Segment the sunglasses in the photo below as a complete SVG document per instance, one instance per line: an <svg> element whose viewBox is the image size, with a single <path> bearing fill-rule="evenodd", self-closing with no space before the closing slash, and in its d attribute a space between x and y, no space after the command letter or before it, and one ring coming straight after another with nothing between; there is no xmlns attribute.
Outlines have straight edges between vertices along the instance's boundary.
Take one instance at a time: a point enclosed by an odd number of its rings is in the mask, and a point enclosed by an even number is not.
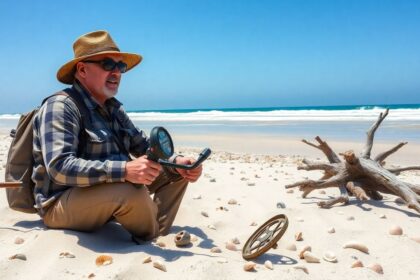
<svg viewBox="0 0 420 280"><path fill-rule="evenodd" d="M97 61L91 60L85 60L81 62L88 63L93 63L100 64L103 70L108 71L113 71L116 67L121 73L125 73L127 70L127 64L121 61L117 62L109 58L105 58L105 59Z"/></svg>

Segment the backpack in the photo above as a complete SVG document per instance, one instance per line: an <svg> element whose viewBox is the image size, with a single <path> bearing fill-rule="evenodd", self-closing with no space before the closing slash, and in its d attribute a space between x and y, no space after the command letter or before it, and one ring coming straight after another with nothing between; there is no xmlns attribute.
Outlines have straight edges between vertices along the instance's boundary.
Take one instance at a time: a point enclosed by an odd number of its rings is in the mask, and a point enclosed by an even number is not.
<svg viewBox="0 0 420 280"><path fill-rule="evenodd" d="M31 178L32 176L34 162L33 155L33 120L40 108L39 106L33 110L25 114L21 115L16 128L11 131L10 135L13 139L9 149L6 165L5 176L5 183L3 185L10 187L5 189L9 206L11 209L27 213L37 213L37 209L33 206L35 205L33 190L35 185ZM83 117L86 113L87 109L83 101L78 93L71 89L66 89L50 96L44 99L41 105L45 103L51 96L62 95L70 97L75 103L81 112L83 120L88 119ZM20 185L19 187L15 186L10 188L15 184ZM84 137L80 137L80 141L83 141Z"/></svg>

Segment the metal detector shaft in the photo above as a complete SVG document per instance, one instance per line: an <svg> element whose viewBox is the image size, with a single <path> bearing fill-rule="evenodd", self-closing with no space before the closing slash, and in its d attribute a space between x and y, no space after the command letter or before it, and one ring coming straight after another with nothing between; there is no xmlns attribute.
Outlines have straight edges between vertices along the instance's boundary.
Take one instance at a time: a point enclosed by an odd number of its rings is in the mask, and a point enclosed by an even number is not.
<svg viewBox="0 0 420 280"><path fill-rule="evenodd" d="M208 148L205 148L200 154L198 158L193 164L187 165L178 164L170 162L160 159L158 161L161 165L174 168L177 168L189 170L193 169L197 167L210 156L211 152L212 151Z"/></svg>
<svg viewBox="0 0 420 280"><path fill-rule="evenodd" d="M22 187L22 182L0 182L0 188L17 188Z"/></svg>

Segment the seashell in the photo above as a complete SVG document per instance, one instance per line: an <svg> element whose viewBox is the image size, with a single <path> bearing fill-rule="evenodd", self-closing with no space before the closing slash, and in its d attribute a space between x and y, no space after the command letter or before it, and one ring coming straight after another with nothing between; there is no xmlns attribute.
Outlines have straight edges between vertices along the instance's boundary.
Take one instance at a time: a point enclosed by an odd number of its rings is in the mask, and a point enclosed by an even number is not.
<svg viewBox="0 0 420 280"><path fill-rule="evenodd" d="M88 279L94 278L96 275L93 273L91 273L88 275Z"/></svg>
<svg viewBox="0 0 420 280"><path fill-rule="evenodd" d="M112 264L113 260L113 258L111 256L107 255L101 255L97 257L95 262L97 266L103 266Z"/></svg>
<svg viewBox="0 0 420 280"><path fill-rule="evenodd" d="M16 244L20 244L24 243L24 239L19 237L17 237L14 242Z"/></svg>
<svg viewBox="0 0 420 280"><path fill-rule="evenodd" d="M381 265L377 263L375 263L370 265L367 267L379 274L384 274L383 269Z"/></svg>
<svg viewBox="0 0 420 280"><path fill-rule="evenodd" d="M319 263L320 261L320 259L311 252L309 251L305 251L303 254L303 256L306 262L311 263Z"/></svg>
<svg viewBox="0 0 420 280"><path fill-rule="evenodd" d="M174 241L176 245L176 246L180 247L185 246L191 243L191 235L186 231L185 230L178 232L175 236Z"/></svg>
<svg viewBox="0 0 420 280"><path fill-rule="evenodd" d="M379 217L379 218L384 219L386 219L387 218L385 214L381 214Z"/></svg>
<svg viewBox="0 0 420 280"><path fill-rule="evenodd" d="M234 199L230 199L228 202L228 204L232 205L236 205L237 203L238 202Z"/></svg>
<svg viewBox="0 0 420 280"><path fill-rule="evenodd" d="M418 243L420 243L420 237L411 237L410 239Z"/></svg>
<svg viewBox="0 0 420 280"><path fill-rule="evenodd" d="M334 252L330 251L328 251L324 253L323 258L326 261L334 263L337 262L337 258Z"/></svg>
<svg viewBox="0 0 420 280"><path fill-rule="evenodd" d="M26 255L22 254L16 254L14 255L10 257L9 256L9 260L19 259L25 261L27 260Z"/></svg>
<svg viewBox="0 0 420 280"><path fill-rule="evenodd" d="M292 267L297 270L301 270L307 274L309 273L309 272L306 266L302 265L296 265Z"/></svg>
<svg viewBox="0 0 420 280"><path fill-rule="evenodd" d="M301 249L299 253L299 257L300 259L304 259L304 253L307 251L311 251L311 246L307 246L309 245L305 246Z"/></svg>
<svg viewBox="0 0 420 280"><path fill-rule="evenodd" d="M205 217L209 217L208 213L204 211L201 211L201 215Z"/></svg>
<svg viewBox="0 0 420 280"><path fill-rule="evenodd" d="M236 237L234 238L233 238L229 241L232 243L237 245L241 243L240 242L238 238Z"/></svg>
<svg viewBox="0 0 420 280"><path fill-rule="evenodd" d="M271 261L269 260L267 260L264 262L264 266L269 269L272 270L273 270L273 265Z"/></svg>
<svg viewBox="0 0 420 280"><path fill-rule="evenodd" d="M394 226L389 229L389 234L392 235L402 235L403 233L403 231L401 227L397 226Z"/></svg>
<svg viewBox="0 0 420 280"><path fill-rule="evenodd" d="M211 183L216 182L216 179L215 178L211 178L209 181L209 182L213 182Z"/></svg>
<svg viewBox="0 0 420 280"><path fill-rule="evenodd" d="M197 195L193 197L193 199L198 200L202 198L201 195Z"/></svg>
<svg viewBox="0 0 420 280"><path fill-rule="evenodd" d="M246 271L250 271L255 270L256 265L257 264L251 261L248 262L247 261L244 265L243 269Z"/></svg>
<svg viewBox="0 0 420 280"><path fill-rule="evenodd" d="M148 256L144 258L142 262L143 264L148 263L150 263L152 260L151 256Z"/></svg>
<svg viewBox="0 0 420 280"><path fill-rule="evenodd" d="M295 235L295 240L298 241L302 241L303 240L302 233L303 232L297 232Z"/></svg>
<svg viewBox="0 0 420 280"><path fill-rule="evenodd" d="M257 226L257 223L253 221L250 225L251 226Z"/></svg>
<svg viewBox="0 0 420 280"><path fill-rule="evenodd" d="M276 208L281 208L282 209L286 208L286 206L284 202L278 202L276 206L278 207Z"/></svg>
<svg viewBox="0 0 420 280"><path fill-rule="evenodd" d="M296 251L297 249L295 244L294 243L290 243L288 244L287 244L285 248L288 250L292 251Z"/></svg>
<svg viewBox="0 0 420 280"><path fill-rule="evenodd" d="M160 261L156 261L154 262L153 263L153 267L154 267L165 272L167 271L166 268L166 266Z"/></svg>
<svg viewBox="0 0 420 280"><path fill-rule="evenodd" d="M364 267L363 263L359 260L355 261L351 266L351 268L353 268Z"/></svg>
<svg viewBox="0 0 420 280"><path fill-rule="evenodd" d="M63 252L59 254L60 258L65 258L63 257L70 258L75 258L75 255L71 253L67 252Z"/></svg>
<svg viewBox="0 0 420 280"><path fill-rule="evenodd" d="M343 245L343 248L350 248L358 250L367 254L369 254L369 250L365 245L360 243L361 242L355 241L349 241Z"/></svg>
<svg viewBox="0 0 420 280"><path fill-rule="evenodd" d="M212 247L210 251L213 253L221 253L222 252L220 248L218 247L213 247L213 249Z"/></svg>
<svg viewBox="0 0 420 280"><path fill-rule="evenodd" d="M210 230L211 229L216 230L216 227L213 225L211 224L207 226Z"/></svg>
<svg viewBox="0 0 420 280"><path fill-rule="evenodd" d="M335 233L335 228L334 227L330 227L327 231L329 233Z"/></svg>
<svg viewBox="0 0 420 280"><path fill-rule="evenodd" d="M226 249L233 251L237 251L237 249L236 245L230 242L227 242L225 248L226 246Z"/></svg>
<svg viewBox="0 0 420 280"><path fill-rule="evenodd" d="M290 194L295 192L294 191L293 189L289 189L285 192L288 193Z"/></svg>

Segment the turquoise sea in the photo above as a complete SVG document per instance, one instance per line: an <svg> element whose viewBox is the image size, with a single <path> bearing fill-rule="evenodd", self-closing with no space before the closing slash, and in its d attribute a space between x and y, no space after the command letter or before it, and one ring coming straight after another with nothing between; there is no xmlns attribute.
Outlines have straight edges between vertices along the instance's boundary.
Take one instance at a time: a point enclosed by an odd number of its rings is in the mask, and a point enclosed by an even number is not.
<svg viewBox="0 0 420 280"><path fill-rule="evenodd" d="M142 110L128 111L129 116L138 127L148 134L153 126L164 126L173 134L198 134L202 135L233 134L257 134L262 135L312 138L317 135L327 139L347 140L360 140L365 138L365 133L376 120L381 112L388 108L389 114L378 130L375 136L377 140L408 141L420 142L420 104L393 104L391 105L368 105L334 106L292 107L239 108L224 108L160 110ZM0 132L5 133L16 125L19 115L2 114L0 118Z"/></svg>

